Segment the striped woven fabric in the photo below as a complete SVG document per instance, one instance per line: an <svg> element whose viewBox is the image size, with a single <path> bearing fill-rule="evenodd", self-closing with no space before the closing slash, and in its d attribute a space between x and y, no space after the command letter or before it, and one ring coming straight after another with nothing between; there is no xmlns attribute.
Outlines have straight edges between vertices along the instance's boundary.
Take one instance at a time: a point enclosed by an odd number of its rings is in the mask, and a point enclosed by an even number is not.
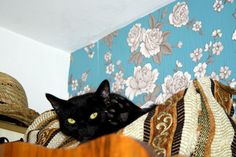
<svg viewBox="0 0 236 157"><path fill-rule="evenodd" d="M194 81L188 88L175 94L171 97L163 104L158 105L154 110L142 116L132 123L119 131L118 133L126 135L148 143L152 146L157 155L164 156L170 156L180 154L190 156L215 156L219 157L228 156L236 156L236 125L232 118L234 113L233 106L232 95L236 94L236 90L208 78L202 78ZM60 132L58 120L54 111L47 111L37 118L27 130L23 141L45 146L50 148L73 147L79 145L79 142L71 138L66 136Z"/></svg>

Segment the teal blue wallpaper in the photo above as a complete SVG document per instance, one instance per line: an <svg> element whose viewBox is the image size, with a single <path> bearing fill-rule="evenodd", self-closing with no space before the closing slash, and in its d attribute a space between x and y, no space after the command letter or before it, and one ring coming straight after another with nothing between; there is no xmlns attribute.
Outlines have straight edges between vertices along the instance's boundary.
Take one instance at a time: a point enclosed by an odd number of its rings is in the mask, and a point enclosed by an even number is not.
<svg viewBox="0 0 236 157"><path fill-rule="evenodd" d="M97 42L87 46L72 53L68 86L70 96L80 95L87 92L94 91L102 80L109 79L112 91L124 95L140 106L163 102L174 93L187 87L193 79L198 77L207 76L220 81L233 87L236 87L236 3L232 0L186 0L184 1L176 1L122 28L110 34Z"/></svg>

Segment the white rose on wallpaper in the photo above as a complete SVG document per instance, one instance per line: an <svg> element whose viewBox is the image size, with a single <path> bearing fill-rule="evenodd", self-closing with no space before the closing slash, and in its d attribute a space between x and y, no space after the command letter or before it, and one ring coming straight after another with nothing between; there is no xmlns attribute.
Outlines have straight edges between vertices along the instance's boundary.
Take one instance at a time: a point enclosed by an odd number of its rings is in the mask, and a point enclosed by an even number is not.
<svg viewBox="0 0 236 157"><path fill-rule="evenodd" d="M110 52L106 52L104 55L104 59L107 63L108 62L111 60L112 54Z"/></svg>
<svg viewBox="0 0 236 157"><path fill-rule="evenodd" d="M210 76L210 79L211 77L214 81L215 80L219 81L219 76L214 72L212 72Z"/></svg>
<svg viewBox="0 0 236 157"><path fill-rule="evenodd" d="M84 72L81 77L81 80L84 82L87 80L88 74L87 72Z"/></svg>
<svg viewBox="0 0 236 157"><path fill-rule="evenodd" d="M212 32L212 37L216 38L217 37L222 37L222 33L220 29L217 29Z"/></svg>
<svg viewBox="0 0 236 157"><path fill-rule="evenodd" d="M206 72L207 65L204 61L204 63L200 63L196 66L195 66L193 70L195 74L193 75L197 78L204 77Z"/></svg>
<svg viewBox="0 0 236 157"><path fill-rule="evenodd" d="M236 30L234 30L234 33L232 35L232 40L235 40L236 42Z"/></svg>
<svg viewBox="0 0 236 157"><path fill-rule="evenodd" d="M219 74L221 79L226 79L231 75L231 71L228 66L223 66L225 67L221 67L220 70L220 74Z"/></svg>
<svg viewBox="0 0 236 157"><path fill-rule="evenodd" d="M115 81L112 86L112 88L114 91L115 92L119 91L120 89L124 89L124 87L125 83L126 83L124 78L123 77L124 73L121 71L119 71L119 72L115 74L115 79L114 77Z"/></svg>
<svg viewBox="0 0 236 157"><path fill-rule="evenodd" d="M189 19L189 10L187 5L186 2L179 2L174 6L173 11L169 16L169 23L174 26L176 27L180 27L187 24L187 23Z"/></svg>
<svg viewBox="0 0 236 157"><path fill-rule="evenodd" d="M150 63L149 63L142 67L140 66L134 67L134 76L129 76L126 82L127 87L125 91L125 95L130 99L133 100L134 97L144 93L149 93L153 92L154 88L156 87L155 82L157 79L159 75L159 73L157 69L152 70L152 67Z"/></svg>
<svg viewBox="0 0 236 157"><path fill-rule="evenodd" d="M142 27L141 29L141 24L135 24L130 30L128 34L127 41L127 42L131 49L131 52L133 52L137 50L139 46L142 39L143 33L145 31Z"/></svg>
<svg viewBox="0 0 236 157"><path fill-rule="evenodd" d="M108 74L112 74L110 73L114 72L114 64L110 63L112 64L109 64L106 68L106 73Z"/></svg>
<svg viewBox="0 0 236 157"><path fill-rule="evenodd" d="M71 83L72 91L75 91L76 90L78 85L78 81L76 80L72 80L72 85Z"/></svg>
<svg viewBox="0 0 236 157"><path fill-rule="evenodd" d="M177 71L179 72L174 73L173 77L169 75L166 78L165 76L164 83L162 85L162 89L164 94L167 95L172 95L178 92L179 91L184 89L188 87L191 81L191 75L187 72L183 73L182 71Z"/></svg>
<svg viewBox="0 0 236 157"><path fill-rule="evenodd" d="M212 50L213 54L217 55L221 55L220 54L222 51L224 47L221 42L215 42L212 47Z"/></svg>
<svg viewBox="0 0 236 157"><path fill-rule="evenodd" d="M163 41L162 33L163 32L158 29L159 28L153 28L155 29L150 29L146 30L143 36L143 41L140 45L140 51L146 58L150 58L150 57L155 55L160 52L160 46Z"/></svg>
<svg viewBox="0 0 236 157"><path fill-rule="evenodd" d="M192 30L196 32L199 32L201 30L202 26L202 25L201 21L196 21L193 25L193 26Z"/></svg>
<svg viewBox="0 0 236 157"><path fill-rule="evenodd" d="M223 2L220 0L216 0L214 4L213 5L214 10L218 12L220 12L224 7Z"/></svg>
<svg viewBox="0 0 236 157"><path fill-rule="evenodd" d="M191 81L191 75L187 72L183 73L182 71L177 71L179 72L174 73L173 77L169 75L165 77L164 82L162 85L162 89L163 93L159 95L157 99L156 98L156 102L161 103L163 102L174 94L186 88L190 85Z"/></svg>
<svg viewBox="0 0 236 157"><path fill-rule="evenodd" d="M195 52L190 53L190 57L192 58L192 61L196 62L200 60L203 55L202 54L202 48L198 48L193 51Z"/></svg>

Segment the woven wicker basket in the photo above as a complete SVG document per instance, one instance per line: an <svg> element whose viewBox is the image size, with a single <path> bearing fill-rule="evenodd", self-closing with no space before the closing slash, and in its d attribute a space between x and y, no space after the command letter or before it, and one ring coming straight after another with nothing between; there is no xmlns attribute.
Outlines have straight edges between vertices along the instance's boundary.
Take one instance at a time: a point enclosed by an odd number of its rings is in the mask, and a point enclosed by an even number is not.
<svg viewBox="0 0 236 157"><path fill-rule="evenodd" d="M28 104L26 95L24 90L22 86L16 79L5 73L0 72L0 115L5 116L3 117L8 117L15 120L20 122L27 126L31 124L31 123L39 114L33 110L28 108Z"/></svg>

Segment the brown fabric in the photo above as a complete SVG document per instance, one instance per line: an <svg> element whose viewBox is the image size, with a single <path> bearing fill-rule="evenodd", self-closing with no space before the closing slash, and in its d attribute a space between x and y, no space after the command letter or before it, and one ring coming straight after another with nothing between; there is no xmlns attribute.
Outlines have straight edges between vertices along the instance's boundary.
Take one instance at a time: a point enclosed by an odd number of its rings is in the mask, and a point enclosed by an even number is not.
<svg viewBox="0 0 236 157"><path fill-rule="evenodd" d="M218 102L224 109L229 116L231 111L233 100L232 99L232 94L236 94L236 93L233 89L228 86L226 86L217 81L214 81L215 88L214 93L215 97Z"/></svg>
<svg viewBox="0 0 236 157"><path fill-rule="evenodd" d="M176 127L172 143L171 154L172 155L176 155L180 152L179 151L181 140L182 131L184 123L184 97L182 97L176 104L177 117L176 118Z"/></svg>
<svg viewBox="0 0 236 157"><path fill-rule="evenodd" d="M150 138L151 126L150 128L151 123L151 119L155 113L155 110L151 110L148 114L148 115L144 122L144 132L143 141L147 143L149 142Z"/></svg>
<svg viewBox="0 0 236 157"><path fill-rule="evenodd" d="M37 139L38 139L36 143L36 144L43 145L47 145L50 140L53 136L54 135L58 132L55 132L59 130L55 128L46 128L48 129L43 129L38 135Z"/></svg>
<svg viewBox="0 0 236 157"><path fill-rule="evenodd" d="M184 91L180 91L168 99L164 104L158 105L158 107L156 107L155 113L151 120L151 129L150 140L149 142L153 147L157 155L164 156L171 156L171 149L175 132L176 131L177 117L176 106L178 101L183 97L184 93Z"/></svg>

